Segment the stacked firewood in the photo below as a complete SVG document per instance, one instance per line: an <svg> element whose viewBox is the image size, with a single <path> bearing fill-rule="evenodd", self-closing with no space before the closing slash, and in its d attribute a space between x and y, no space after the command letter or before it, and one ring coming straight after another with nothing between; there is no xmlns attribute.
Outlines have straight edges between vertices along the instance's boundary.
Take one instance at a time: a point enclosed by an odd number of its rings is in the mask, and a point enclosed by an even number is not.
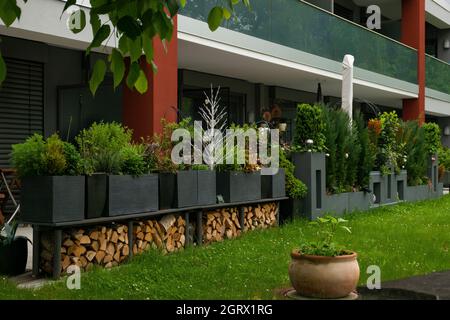
<svg viewBox="0 0 450 320"><path fill-rule="evenodd" d="M134 236L135 242L133 246L133 254L137 255L152 248L161 250L170 253L185 247L186 241L185 233L186 223L182 216L167 215L158 221L156 220L151 220L139 222L134 228Z"/></svg>
<svg viewBox="0 0 450 320"><path fill-rule="evenodd" d="M203 215L203 242L208 243L222 241L225 239L231 239L236 237L241 234L241 227L239 219L239 212L238 208L225 208L214 211L210 211Z"/></svg>
<svg viewBox="0 0 450 320"><path fill-rule="evenodd" d="M277 225L277 207L276 203L267 203L260 205L252 206L248 206L244 207L244 231L252 230L260 228L266 228Z"/></svg>
<svg viewBox="0 0 450 320"><path fill-rule="evenodd" d="M90 270L96 264L108 268L118 265L128 258L130 250L128 236L128 227L125 225L113 225L108 227L105 226L87 229L76 229L64 232L62 236L61 257L61 272L65 273L70 265L77 265L82 270ZM42 251L41 249L41 266L44 272L51 273L53 269L53 243L49 236L43 235L41 238Z"/></svg>

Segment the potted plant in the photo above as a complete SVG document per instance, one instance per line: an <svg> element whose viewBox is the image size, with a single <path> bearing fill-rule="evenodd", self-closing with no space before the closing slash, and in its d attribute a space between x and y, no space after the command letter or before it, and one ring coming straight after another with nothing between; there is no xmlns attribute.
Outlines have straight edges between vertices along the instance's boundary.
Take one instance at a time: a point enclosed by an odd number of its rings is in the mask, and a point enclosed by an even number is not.
<svg viewBox="0 0 450 320"><path fill-rule="evenodd" d="M299 249L293 250L291 254L292 259L289 268L289 275L292 285L299 295L312 298L331 299L337 299L346 297L355 290L359 279L360 271L356 253L343 248L334 242L335 235L338 230L352 231L344 224L348 221L330 216L325 216L310 223L317 228L317 232L318 240L314 242L308 242L301 245Z"/></svg>
<svg viewBox="0 0 450 320"><path fill-rule="evenodd" d="M151 140L150 147L153 151L155 167L155 171L159 173L159 207L161 210L165 209L189 207L197 205L197 199L198 178L197 171L191 170L190 165L179 164L173 163L171 155L174 144L171 139L174 130L181 128L192 130L189 124L190 120L188 117L179 123L169 123L162 119L163 130L162 134L156 134Z"/></svg>
<svg viewBox="0 0 450 320"><path fill-rule="evenodd" d="M14 222L10 224L5 224L1 230L0 235L0 274L3 275L14 276L19 275L25 273L28 255L28 242L29 240L25 237L16 237L17 224L18 223Z"/></svg>
<svg viewBox="0 0 450 320"><path fill-rule="evenodd" d="M82 220L84 218L85 180L80 174L80 165L81 159L79 153L72 144L62 141L56 133L45 140L40 134L35 134L21 144L13 145L12 160L17 173L21 180L21 221L28 223L52 223Z"/></svg>
<svg viewBox="0 0 450 320"><path fill-rule="evenodd" d="M246 164L237 164L237 154L243 151L237 149L235 145L234 151L226 150L226 152L234 152L234 164L221 164L217 165L217 194L223 197L224 202L238 202L258 200L261 199L261 174L259 164L248 164L248 156L249 150L245 148L246 158Z"/></svg>
<svg viewBox="0 0 450 320"><path fill-rule="evenodd" d="M96 218L104 216L114 216L154 211L158 210L158 175L150 173L152 164L147 159L145 145L132 143L132 131L114 122L112 123L95 123L89 128L82 131L76 139L81 151L86 177L86 218Z"/></svg>

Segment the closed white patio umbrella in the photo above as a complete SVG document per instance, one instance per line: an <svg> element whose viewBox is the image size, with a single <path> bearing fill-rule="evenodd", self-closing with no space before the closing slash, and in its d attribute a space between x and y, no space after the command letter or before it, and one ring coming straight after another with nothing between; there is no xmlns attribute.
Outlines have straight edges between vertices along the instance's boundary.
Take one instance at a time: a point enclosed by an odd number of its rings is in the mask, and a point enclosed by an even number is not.
<svg viewBox="0 0 450 320"><path fill-rule="evenodd" d="M343 62L343 69L342 92L342 108L348 115L352 122L353 110L353 83L354 57L351 55L345 55Z"/></svg>

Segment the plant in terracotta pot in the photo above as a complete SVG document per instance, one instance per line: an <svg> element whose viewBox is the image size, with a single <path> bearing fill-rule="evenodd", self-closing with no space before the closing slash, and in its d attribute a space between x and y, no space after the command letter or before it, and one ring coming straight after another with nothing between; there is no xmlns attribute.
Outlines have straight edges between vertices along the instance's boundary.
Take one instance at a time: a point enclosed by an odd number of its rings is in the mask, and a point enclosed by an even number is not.
<svg viewBox="0 0 450 320"><path fill-rule="evenodd" d="M346 297L356 290L360 272L356 253L352 251L345 249L334 241L336 233L339 231L351 232L350 228L345 225L347 221L343 219L330 216L325 216L310 223L317 229L318 241L303 243L299 249L294 250L291 254L292 259L289 268L289 275L292 285L299 295L312 298L331 299L337 299Z"/></svg>

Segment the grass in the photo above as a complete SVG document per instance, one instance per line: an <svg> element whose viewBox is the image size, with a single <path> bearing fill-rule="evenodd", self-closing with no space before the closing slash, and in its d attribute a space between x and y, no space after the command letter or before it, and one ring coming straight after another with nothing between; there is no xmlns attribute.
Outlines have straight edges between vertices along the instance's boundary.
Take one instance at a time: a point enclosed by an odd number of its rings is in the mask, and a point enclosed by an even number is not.
<svg viewBox="0 0 450 320"><path fill-rule="evenodd" d="M276 288L289 287L287 271L290 259L289 252L306 239L314 239L314 231L306 221L296 220L279 228L250 232L237 239L198 248L190 248L182 252L165 256L153 251L135 258L132 262L110 270L97 269L82 275L81 290L67 290L64 279L37 290L18 289L5 279L0 279L0 299L272 299ZM343 232L338 235L337 241L358 252L361 271L360 284L365 283L368 276L366 272L368 265L378 265L381 269L383 281L450 269L450 235L450 195L440 199L412 204L405 203L347 216L353 234Z"/></svg>

